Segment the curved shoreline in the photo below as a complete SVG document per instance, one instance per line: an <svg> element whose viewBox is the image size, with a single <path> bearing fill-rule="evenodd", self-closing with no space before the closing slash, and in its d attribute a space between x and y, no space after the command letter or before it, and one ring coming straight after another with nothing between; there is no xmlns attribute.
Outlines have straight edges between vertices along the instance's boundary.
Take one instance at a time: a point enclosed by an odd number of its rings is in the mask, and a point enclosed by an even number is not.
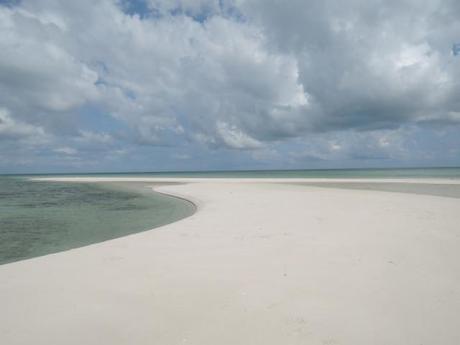
<svg viewBox="0 0 460 345"><path fill-rule="evenodd" d="M118 183L62 182L54 185L43 182L39 184L21 180L13 180L9 185L7 180L4 186L7 192L17 192L18 197L11 200L4 199L1 205L6 207L5 212L0 218L0 236L4 242L0 247L0 266L75 249L146 231L150 231L193 215L197 211L194 203L186 199L165 193L157 192L146 183ZM31 200L27 195L31 193L35 195Z"/></svg>
<svg viewBox="0 0 460 345"><path fill-rule="evenodd" d="M151 188L153 192L188 203L193 207L193 211L187 216L167 222L157 226L130 233L123 234L116 237L88 243L83 245L64 249L21 259L1 264L4 265L14 263L19 261L30 260L40 257L78 249L100 243L138 234L147 231L151 231L175 223L192 216L201 209L203 205L196 199L190 195L185 196L169 191L159 191L164 187L171 185L176 185L192 183L215 182L227 183L260 184L268 183L273 184L291 184L298 187L312 187L353 190L359 190L371 192L383 192L409 194L440 197L452 197L447 195L427 193L420 191L390 190L374 188L386 185L404 186L411 185L445 186L460 187L460 180L453 184L451 179L439 179L435 180L429 179L349 179L328 179L305 178L300 179L286 178L249 178L245 179L237 178L214 178L210 179L192 178L158 178L144 177L140 178L122 177L48 177L44 178L32 178L29 180L43 181L93 184L106 183L119 183L123 182L130 183L145 183L145 186ZM159 183L159 185L150 185L150 183ZM460 198L460 194L456 198Z"/></svg>
<svg viewBox="0 0 460 345"><path fill-rule="evenodd" d="M173 222L176 222L189 217L198 212L201 206L199 201L191 197L186 197L169 192L162 192L157 189L163 187L161 186L151 186L152 190L157 193L170 197L176 198L191 204L195 210L188 216Z"/></svg>
<svg viewBox="0 0 460 345"><path fill-rule="evenodd" d="M442 178L435 179L419 178L393 179L386 178L378 179L371 178L367 179L359 178L212 178L208 179L204 178L179 178L175 177L167 178L145 177L46 177L44 178L33 178L30 180L49 181L74 182L90 182L94 183L101 182L134 182L157 183L167 183L180 184L209 182L249 184L262 184L266 183L277 184L290 184L300 186L306 186L337 189L345 189L397 193L403 193L443 197L460 198L460 179ZM198 211L198 203L192 202ZM445 187L451 187L451 189L446 190ZM185 198L181 198L186 201L191 201Z"/></svg>
<svg viewBox="0 0 460 345"><path fill-rule="evenodd" d="M208 180L189 184L162 186L160 192L200 201L200 210L192 216L156 229L73 250L0 267L0 341L10 344L46 343L87 344L108 343L118 345L130 343L143 344L277 344L405 344L432 343L455 344L460 342L457 313L460 308L460 241L458 230L460 200L422 195L339 189L267 183L245 183Z"/></svg>

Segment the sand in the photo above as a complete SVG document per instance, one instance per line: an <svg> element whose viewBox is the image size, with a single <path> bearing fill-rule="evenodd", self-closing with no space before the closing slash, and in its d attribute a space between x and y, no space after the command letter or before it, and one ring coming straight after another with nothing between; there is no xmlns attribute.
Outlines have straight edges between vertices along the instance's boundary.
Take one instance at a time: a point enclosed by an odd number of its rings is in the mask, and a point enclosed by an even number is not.
<svg viewBox="0 0 460 345"><path fill-rule="evenodd" d="M460 199L435 196L389 192L327 188L286 184L284 180L267 181L199 179L182 184L157 187L158 191L186 198L196 203L199 209L193 216L153 230L69 251L0 266L0 344L192 344L196 345L245 344L351 344L415 344L460 345ZM424 181L416 183L457 183L448 180ZM174 179L146 179L154 182Z"/></svg>

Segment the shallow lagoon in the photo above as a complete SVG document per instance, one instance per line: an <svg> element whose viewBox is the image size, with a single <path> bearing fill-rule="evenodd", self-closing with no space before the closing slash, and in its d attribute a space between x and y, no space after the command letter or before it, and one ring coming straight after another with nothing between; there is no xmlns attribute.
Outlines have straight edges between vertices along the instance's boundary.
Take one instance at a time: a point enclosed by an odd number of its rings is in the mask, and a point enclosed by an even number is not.
<svg viewBox="0 0 460 345"><path fill-rule="evenodd" d="M147 230L176 221L192 214L195 208L190 202L153 192L150 186L144 183L113 183L109 184L95 183L90 184L35 181L14 177L0 177L0 264L7 263L75 248Z"/></svg>

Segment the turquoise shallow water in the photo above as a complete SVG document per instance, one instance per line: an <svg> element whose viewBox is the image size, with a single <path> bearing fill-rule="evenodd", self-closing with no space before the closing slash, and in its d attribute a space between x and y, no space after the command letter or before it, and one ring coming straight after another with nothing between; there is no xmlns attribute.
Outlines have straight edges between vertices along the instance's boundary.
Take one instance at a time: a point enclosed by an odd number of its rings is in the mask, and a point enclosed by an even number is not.
<svg viewBox="0 0 460 345"><path fill-rule="evenodd" d="M151 188L143 184L92 184L41 182L33 182L22 178L0 177L0 264L11 262L61 251L107 240L150 229L184 218L194 212L194 206L187 201L152 192Z"/></svg>
<svg viewBox="0 0 460 345"><path fill-rule="evenodd" d="M0 264L11 262L83 246L154 228L184 218L194 212L194 206L186 201L155 193L144 183L123 183L103 184L63 183L39 181L29 181L26 176L0 176ZM39 176L159 177L196 177L217 178L221 177L262 178L436 178L460 179L460 168L430 168L428 169L356 169L334 170L289 170L267 171L220 171L137 173L34 175ZM382 185L354 186L348 185L330 185L330 187L338 187L395 191L455 197L460 197L459 186L424 186L423 190L418 185Z"/></svg>

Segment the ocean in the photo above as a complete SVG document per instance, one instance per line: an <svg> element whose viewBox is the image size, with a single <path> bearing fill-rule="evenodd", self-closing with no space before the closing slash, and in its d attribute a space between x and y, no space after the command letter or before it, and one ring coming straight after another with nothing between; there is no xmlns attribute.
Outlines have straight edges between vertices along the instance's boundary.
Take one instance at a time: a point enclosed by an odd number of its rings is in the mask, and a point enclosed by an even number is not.
<svg viewBox="0 0 460 345"><path fill-rule="evenodd" d="M125 177L167 177L246 178L380 178L429 178L460 179L460 168L419 168L415 169L353 169L331 170L287 170L172 172L64 174L20 175L0 175L0 264L8 263L92 244L147 230L179 220L192 214L195 210L194 205L184 200L153 192L147 183L67 183L29 180L30 177L71 176ZM460 197L460 185L451 188L447 186L419 186L409 185L401 186L387 185L349 185L345 188L358 188L426 194L456 197ZM330 185L330 187L344 187L339 185Z"/></svg>
<svg viewBox="0 0 460 345"><path fill-rule="evenodd" d="M12 262L88 245L147 230L179 220L193 213L194 205L186 201L154 192L145 184L101 183L95 184L30 181L22 177L9 177L0 177L0 264Z"/></svg>
<svg viewBox="0 0 460 345"><path fill-rule="evenodd" d="M212 171L193 171L137 172L103 173L53 174L46 174L24 175L34 177L64 176L113 177L169 177L224 178L449 178L460 179L460 167L443 167L441 168L413 168L391 169L332 169L298 170L240 170L236 171L232 170Z"/></svg>

